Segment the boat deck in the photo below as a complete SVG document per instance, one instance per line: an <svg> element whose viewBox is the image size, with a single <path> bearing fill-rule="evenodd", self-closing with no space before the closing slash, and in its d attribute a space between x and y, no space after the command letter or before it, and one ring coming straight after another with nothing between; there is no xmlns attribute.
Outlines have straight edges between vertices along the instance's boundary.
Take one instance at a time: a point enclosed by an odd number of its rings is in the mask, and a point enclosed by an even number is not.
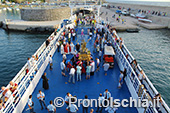
<svg viewBox="0 0 170 113"><path fill-rule="evenodd" d="M85 79L85 74L82 74L82 81L79 81L74 84L70 83L68 83L69 76L69 72L66 72L67 77L63 77L61 74L60 63L62 60L62 55L58 52L56 51L53 57L53 71L49 70L49 64L47 67L45 71L47 74L47 78L49 78L49 89L45 91L42 87L42 78L39 82L33 93L34 111L37 113L47 113L46 109L41 110L41 107L39 102L37 98L38 91L41 90L45 93L46 97L45 98L46 105L49 105L49 100L53 100L57 97L61 97L65 98L66 93L69 92L73 95L76 95L78 99L84 99L84 96L87 95L89 99L96 99L98 98L100 93L102 93L102 95L106 88L107 89L108 89L114 99L118 99L122 100L123 99L127 99L131 96L125 83L123 84L121 89L117 89L119 79L120 71L120 70L115 60L115 65L113 69L109 69L108 72L107 76L104 75L104 71L102 67L103 61L103 59L101 63L99 72L95 72L94 76L93 76L88 80ZM138 109L134 108L125 108L122 107L118 108L117 113L136 113ZM94 40L90 40L87 44L87 48L92 52L93 58L94 59L98 57L98 53L93 53L93 46ZM66 103L62 108L58 108L56 109L57 113L67 113L66 108ZM86 28L84 27L85 38L84 38L87 43L88 38L87 31L87 26ZM76 45L77 42L81 43L81 38L76 39L76 40L72 42ZM27 113L29 112L27 104L23 112L23 113ZM77 36L80 37L81 27L79 27L78 30ZM73 55L67 55L67 59L71 59ZM80 107L78 113L82 113L82 107ZM98 109L96 108L92 108L96 111ZM106 111L103 108L103 113Z"/></svg>

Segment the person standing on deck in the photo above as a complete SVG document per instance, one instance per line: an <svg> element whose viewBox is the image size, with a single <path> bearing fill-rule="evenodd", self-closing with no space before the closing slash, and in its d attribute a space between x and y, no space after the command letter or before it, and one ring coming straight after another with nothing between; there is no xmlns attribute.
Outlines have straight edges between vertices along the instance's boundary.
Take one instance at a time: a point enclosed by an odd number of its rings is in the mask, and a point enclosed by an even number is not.
<svg viewBox="0 0 170 113"><path fill-rule="evenodd" d="M75 52L74 46L75 47L72 41L70 45L71 49L71 54L74 54Z"/></svg>
<svg viewBox="0 0 170 113"><path fill-rule="evenodd" d="M79 53L80 51L80 44L78 42L76 45L76 49Z"/></svg>
<svg viewBox="0 0 170 113"><path fill-rule="evenodd" d="M42 102L47 110L47 107L45 103L45 95L40 89L38 94L37 95L37 99L38 97L41 107L41 111L43 108Z"/></svg>
<svg viewBox="0 0 170 113"><path fill-rule="evenodd" d="M104 98L110 100L111 94L108 90L109 89L105 89L104 96ZM105 105L107 105L107 101L105 101Z"/></svg>
<svg viewBox="0 0 170 113"><path fill-rule="evenodd" d="M62 70L61 74L66 77L65 72L66 67L64 62L66 61L64 59L60 64L61 70Z"/></svg>
<svg viewBox="0 0 170 113"><path fill-rule="evenodd" d="M28 70L30 70L32 66L30 58L28 58L27 62L28 66Z"/></svg>
<svg viewBox="0 0 170 113"><path fill-rule="evenodd" d="M92 75L93 77L95 70L95 61L94 63L93 58L90 65L91 65L91 71L90 75Z"/></svg>
<svg viewBox="0 0 170 113"><path fill-rule="evenodd" d="M70 113L77 113L78 109L78 107L74 104L72 104L65 109ZM73 102L76 100L73 98L70 100Z"/></svg>
<svg viewBox="0 0 170 113"><path fill-rule="evenodd" d="M43 88L46 89L44 90L49 89L48 79L49 80L48 78L47 80L46 73L44 73L42 77L43 81Z"/></svg>
<svg viewBox="0 0 170 113"><path fill-rule="evenodd" d="M70 83L72 78L73 82L72 82L74 85L75 81L75 70L73 66L72 67L70 70L70 74L69 72L70 75L68 83L69 81Z"/></svg>
<svg viewBox="0 0 170 113"><path fill-rule="evenodd" d="M97 67L96 72L98 72L100 68L100 61L97 57L96 59L97 63Z"/></svg>
<svg viewBox="0 0 170 113"><path fill-rule="evenodd" d="M64 47L62 43L60 48L61 50L60 49L61 54L64 54Z"/></svg>
<svg viewBox="0 0 170 113"><path fill-rule="evenodd" d="M80 80L81 82L81 71L82 67L80 65L82 64L78 64L78 66L76 66L77 72L77 81Z"/></svg>
<svg viewBox="0 0 170 113"><path fill-rule="evenodd" d="M32 100L32 95L29 95L28 104L30 111L30 113L35 113L34 110L34 104Z"/></svg>
<svg viewBox="0 0 170 113"><path fill-rule="evenodd" d="M74 32L72 34L73 38L73 42L75 39L76 33L74 29Z"/></svg>
<svg viewBox="0 0 170 113"><path fill-rule="evenodd" d="M94 109L92 109L91 108L90 113L93 113L94 111Z"/></svg>
<svg viewBox="0 0 170 113"><path fill-rule="evenodd" d="M69 97L73 96L68 92L66 96L65 95L65 100L64 100L67 105L69 105Z"/></svg>
<svg viewBox="0 0 170 113"><path fill-rule="evenodd" d="M106 77L107 74L108 68L109 70L110 64L106 62L105 62L103 66L104 67L105 75Z"/></svg>
<svg viewBox="0 0 170 113"><path fill-rule="evenodd" d="M50 103L51 104L47 106L48 112L51 113L56 113L56 108L53 104L53 101L51 99Z"/></svg>
<svg viewBox="0 0 170 113"><path fill-rule="evenodd" d="M105 107L105 111L107 111L109 113L117 113L115 112L119 109L113 106L115 105L114 102L112 107L110 106L109 105L106 109Z"/></svg>
<svg viewBox="0 0 170 113"><path fill-rule="evenodd" d="M123 78L124 74L123 76L123 71L120 71L119 81L118 88L122 88L121 87L123 83Z"/></svg>
<svg viewBox="0 0 170 113"><path fill-rule="evenodd" d="M100 111L99 110L99 108L101 113L102 113L103 108L102 103L103 99L104 101L104 96L103 98L102 94L101 92L98 98L99 102L98 108L97 106L97 111L96 112ZM100 106L99 107L99 105L100 105ZM100 110L100 108L101 108L101 109Z"/></svg>
<svg viewBox="0 0 170 113"><path fill-rule="evenodd" d="M71 44L71 32L69 32L68 37L68 43Z"/></svg>
<svg viewBox="0 0 170 113"><path fill-rule="evenodd" d="M52 57L51 54L49 58L50 70L54 69L52 68L53 64L52 61Z"/></svg>
<svg viewBox="0 0 170 113"><path fill-rule="evenodd" d="M65 53L63 55L63 60L65 60L66 62L67 58L67 57Z"/></svg>
<svg viewBox="0 0 170 113"><path fill-rule="evenodd" d="M84 29L82 27L81 33L81 37L83 40L84 33Z"/></svg>
<svg viewBox="0 0 170 113"><path fill-rule="evenodd" d="M90 75L91 67L88 63L86 69L86 79L90 79Z"/></svg>
<svg viewBox="0 0 170 113"><path fill-rule="evenodd" d="M89 33L89 39L91 40L93 35L91 30Z"/></svg>
<svg viewBox="0 0 170 113"><path fill-rule="evenodd" d="M59 53L60 51L60 41L58 41L56 42L57 50Z"/></svg>
<svg viewBox="0 0 170 113"><path fill-rule="evenodd" d="M89 101L85 100L81 103L83 107L83 113L88 113L88 102ZM88 97L89 96L85 95L85 99L88 99Z"/></svg>
<svg viewBox="0 0 170 113"><path fill-rule="evenodd" d="M99 55L99 60L101 61L102 54L102 50L100 48Z"/></svg>

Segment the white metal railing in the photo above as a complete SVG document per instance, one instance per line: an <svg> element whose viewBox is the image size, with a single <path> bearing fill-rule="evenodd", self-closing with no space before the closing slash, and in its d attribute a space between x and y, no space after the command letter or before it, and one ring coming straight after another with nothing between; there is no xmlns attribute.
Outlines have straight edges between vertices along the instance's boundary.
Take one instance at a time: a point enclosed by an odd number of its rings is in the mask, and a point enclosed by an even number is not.
<svg viewBox="0 0 170 113"><path fill-rule="evenodd" d="M138 78L138 77L131 66L129 62L125 56L125 55L122 50L121 48L120 50L119 44L115 42L114 37L112 37L112 34L111 36L110 31L106 31L110 34L109 36L110 40L114 43L112 43L114 48L115 48L116 53L116 57L118 61L118 65L119 63L121 68L122 65L122 67L127 69L127 76L126 78L129 78L129 82L131 82L132 86L131 90L130 87L129 85L128 87L132 95L132 97L138 99L140 97L141 99L145 98L150 99L150 97L149 96L144 89L144 88L141 87L142 85ZM147 108L139 111L140 112L149 111L147 110L154 112L152 113L156 113L159 112L155 109L157 108L150 107ZM150 106L152 106L152 101L150 100ZM134 56L130 57L133 58L133 57ZM129 55L131 55L130 53ZM127 83L127 79L126 80ZM132 89L133 87L133 91ZM118 38L118 35L117 36ZM135 93L137 94L134 94Z"/></svg>
<svg viewBox="0 0 170 113"><path fill-rule="evenodd" d="M18 86L17 88L9 98L6 102L5 104L5 108L3 108L0 110L6 113L10 113L13 112L19 102L29 86L31 83L33 78L34 79L37 75L38 71L45 61L49 55L50 51L54 48L55 49L57 49L57 47L56 43L61 35L61 34L65 28L62 28L62 30L60 26L60 31L58 32L56 36L55 37L53 32L49 37L52 36L54 36L54 38L51 42L50 40L50 44L46 47L46 43L44 42L40 47L34 54L34 56L38 55L38 60L34 66L32 67L31 68L27 74L26 75L26 70L28 66L27 62L23 67L13 79L12 81L18 84ZM9 84L5 87L9 88L10 86L10 84ZM3 96L1 95L0 95L1 98ZM63 22L59 23L62 24L62 23ZM37 72L35 71L36 69L37 71Z"/></svg>
<svg viewBox="0 0 170 113"><path fill-rule="evenodd" d="M131 66L130 63L126 57L127 53L129 58L130 56L131 61L135 60L134 59L134 58L130 52L129 51L123 43L122 45L122 49L120 49L119 44L115 42L115 41L111 34L110 33L110 31L108 31L110 35L110 38L112 41L114 45L113 45L115 49L117 58L122 65L123 67L127 69L127 76L130 80L133 85L133 87L135 90L138 97L139 98L140 96L142 100L143 99L146 98L150 100L149 107L144 110L144 112L149 113L158 113L157 109L153 107L150 106L153 106L152 101L153 97L157 94L158 94L158 91L156 89L145 74L144 72L145 80L147 82L142 83L146 86L146 88L149 92L149 94L146 92L144 87L142 87L142 85L137 75ZM160 109L160 111L164 113L169 113L170 111L169 107L168 106L162 98L163 107L162 105L159 101ZM140 71L141 68L138 64L137 70ZM119 36L117 35L115 36L119 38Z"/></svg>

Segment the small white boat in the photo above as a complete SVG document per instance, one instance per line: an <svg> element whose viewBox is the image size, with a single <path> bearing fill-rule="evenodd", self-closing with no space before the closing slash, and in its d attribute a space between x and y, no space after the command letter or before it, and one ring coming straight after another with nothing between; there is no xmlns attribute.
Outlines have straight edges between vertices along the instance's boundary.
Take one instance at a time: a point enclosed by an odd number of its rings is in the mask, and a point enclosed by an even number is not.
<svg viewBox="0 0 170 113"><path fill-rule="evenodd" d="M134 14L130 14L130 16L135 18L136 16Z"/></svg>
<svg viewBox="0 0 170 113"><path fill-rule="evenodd" d="M0 9L0 12L2 12L2 9Z"/></svg>
<svg viewBox="0 0 170 113"><path fill-rule="evenodd" d="M146 16L139 13L135 15L137 19L138 18L145 18Z"/></svg>
<svg viewBox="0 0 170 113"><path fill-rule="evenodd" d="M138 22L139 21L146 23L152 23L152 20L146 19L138 18Z"/></svg>
<svg viewBox="0 0 170 113"><path fill-rule="evenodd" d="M18 8L16 8L16 11L20 11L20 9Z"/></svg>
<svg viewBox="0 0 170 113"><path fill-rule="evenodd" d="M7 11L6 10L5 6L4 8L2 8L3 11Z"/></svg>

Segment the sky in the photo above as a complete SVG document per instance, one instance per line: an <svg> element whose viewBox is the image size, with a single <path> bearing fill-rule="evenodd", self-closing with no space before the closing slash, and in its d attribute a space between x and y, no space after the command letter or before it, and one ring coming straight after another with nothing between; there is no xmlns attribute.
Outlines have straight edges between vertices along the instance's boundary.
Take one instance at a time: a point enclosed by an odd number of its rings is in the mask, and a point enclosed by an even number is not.
<svg viewBox="0 0 170 113"><path fill-rule="evenodd" d="M151 2L170 2L170 0L118 0L118 1L151 1ZM112 1L112 0L106 0L106 1ZM114 2L115 0L113 0ZM117 1L117 0L116 0Z"/></svg>

